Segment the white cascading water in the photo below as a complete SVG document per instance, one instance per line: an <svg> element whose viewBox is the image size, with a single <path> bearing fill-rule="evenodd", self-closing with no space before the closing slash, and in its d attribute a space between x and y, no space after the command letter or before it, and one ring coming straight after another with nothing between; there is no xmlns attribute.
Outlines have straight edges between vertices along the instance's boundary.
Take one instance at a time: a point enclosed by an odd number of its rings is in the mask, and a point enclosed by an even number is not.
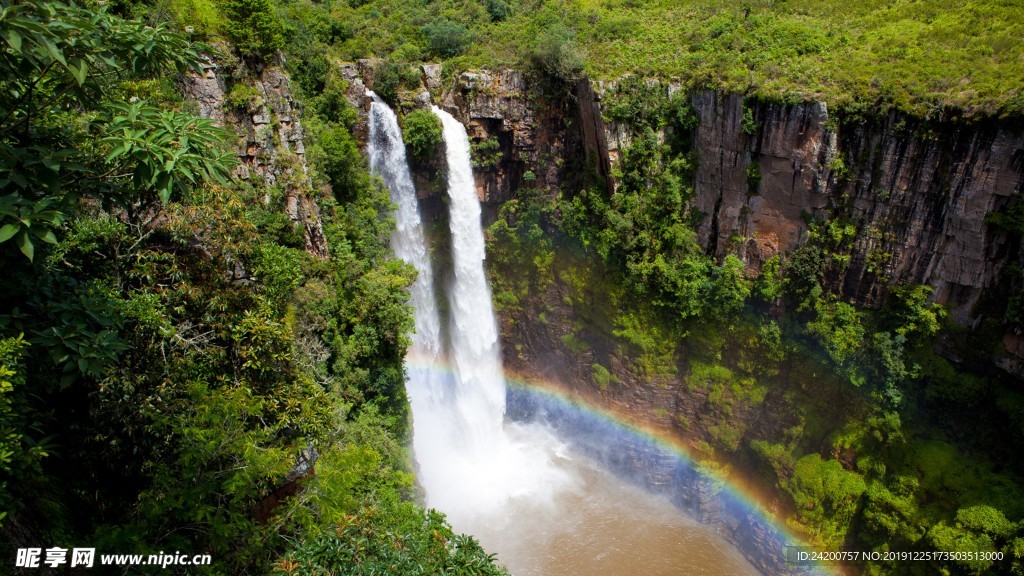
<svg viewBox="0 0 1024 576"><path fill-rule="evenodd" d="M444 400L444 406L433 406L434 413L451 416L436 429L425 431L416 422L415 427L417 458L428 504L446 513L456 529L479 535L499 527L508 506L524 501L534 504L548 502L552 496L570 485L572 477L554 463L561 446L546 427L505 423L505 382L501 362L497 328L491 301L491 294L484 269L485 247L480 208L471 166L469 140L464 126L449 114L434 106L431 111L441 119L448 171L449 214L452 248L453 278L448 288L450 348L449 359L454 377L452 395ZM437 435L430 441L419 439L420 434ZM414 404L414 423L421 417Z"/></svg>
<svg viewBox="0 0 1024 576"><path fill-rule="evenodd" d="M379 175L390 192L391 197L396 206L396 228L391 237L391 246L397 256L404 261L413 265L418 275L411 289L411 298L414 309L415 332L412 337L412 346L409 353L425 362L436 362L441 353L440 322L434 293L432 268L426 246L416 194L407 161L405 148L396 115L378 96L369 91L372 101L370 115L370 129L368 149L371 171Z"/></svg>
<svg viewBox="0 0 1024 576"><path fill-rule="evenodd" d="M397 256L414 266L419 274L411 290L416 329L406 361L408 376L407 388L413 415L413 447L418 468L417 474L429 506L444 512L457 530L481 536L502 531L506 507L516 503L543 504L570 483L570 476L554 464L555 452L561 448L548 429L535 425L505 424L505 384L491 296L483 266L486 251L469 154L469 142L463 125L436 107L433 112L441 118L447 151L453 271L449 292L449 347L442 342L433 272L423 230L416 196L397 119L393 111L372 92L369 147L370 169L382 178L396 205L396 229L390 242Z"/></svg>

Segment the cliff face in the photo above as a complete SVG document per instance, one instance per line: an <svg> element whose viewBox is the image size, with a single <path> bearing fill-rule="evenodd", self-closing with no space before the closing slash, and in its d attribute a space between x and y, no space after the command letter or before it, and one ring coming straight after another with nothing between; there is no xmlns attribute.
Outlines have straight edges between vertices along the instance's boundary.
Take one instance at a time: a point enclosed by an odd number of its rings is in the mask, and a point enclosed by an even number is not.
<svg viewBox="0 0 1024 576"><path fill-rule="evenodd" d="M986 214L1001 211L1017 199L1024 187L1024 131L991 123L972 125L921 121L892 114L882 119L837 121L823 102L787 103L744 102L742 95L699 90L689 97L699 121L693 138L697 161L692 206L703 215L698 228L699 243L714 257L737 253L753 274L773 255L793 251L801 242L813 217L839 220L855 229L848 267L835 284L849 300L873 308L883 303L890 285L914 283L932 286L934 301L948 305L955 322L968 326L984 312L975 308L987 293L998 299L1011 289L1002 273L1019 248L1006 233L986 223ZM633 137L631 126L604 122L601 99L615 84L580 81L570 93L551 97L538 82L517 71L463 73L445 90L438 66L423 66L423 89L404 104L409 107L437 103L464 121L474 141L497 140L501 160L477 169L478 192L483 201L497 204L511 198L516 189L526 186L569 193L595 179L614 187L611 170ZM426 196L441 193L425 176ZM372 67L364 64L360 73L366 75Z"/></svg>
<svg viewBox="0 0 1024 576"><path fill-rule="evenodd" d="M825 103L781 104L755 103L750 106L756 129L743 131L744 104L740 96L703 92L693 95L692 102L700 120L696 143L699 161L695 183L695 207L708 214L700 228L700 242L717 257L735 251L755 270L770 256L795 249L807 227L806 216L824 216L854 225L856 231L849 265L839 282L847 297L869 307L880 305L889 285L913 283L933 286L935 301L949 305L954 320L964 326L977 318L975 308L986 289L1001 287L1001 273L1010 254L1007 235L985 223L986 214L1004 209L1024 186L1024 134L991 125L965 127L940 123L927 128L922 122L891 115L885 119L831 124ZM760 183L752 188L747 175L753 170L760 173Z"/></svg>
<svg viewBox="0 0 1024 576"><path fill-rule="evenodd" d="M183 89L186 98L197 103L201 116L232 127L236 134L242 135L237 152L239 163L234 174L237 178L248 181L253 178L260 178L267 186L279 185L285 193L285 212L292 221L303 228L307 251L321 258L328 256L327 243L307 172L302 126L297 106L291 95L288 76L278 67L268 67L262 70L255 79L256 98L243 108L230 108L227 103L227 81L216 62L209 60L203 65L203 75L192 75L184 78Z"/></svg>

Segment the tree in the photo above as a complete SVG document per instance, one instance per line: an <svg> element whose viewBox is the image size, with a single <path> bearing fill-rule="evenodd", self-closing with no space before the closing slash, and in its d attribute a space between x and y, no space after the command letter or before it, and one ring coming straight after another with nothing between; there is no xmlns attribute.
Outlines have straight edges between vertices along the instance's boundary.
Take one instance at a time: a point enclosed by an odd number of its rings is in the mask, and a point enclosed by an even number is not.
<svg viewBox="0 0 1024 576"><path fill-rule="evenodd" d="M428 159L442 141L442 126L438 117L426 109L418 109L404 116L402 136L412 158L420 161Z"/></svg>
<svg viewBox="0 0 1024 576"><path fill-rule="evenodd" d="M130 78L150 78L198 67L199 53L182 37L161 26L151 27L113 17L104 10L92 11L70 4L41 0L13 5L1 1L0 32L7 44L0 56L0 183L0 244L12 240L26 258L33 260L37 242L56 243L55 229L72 213L79 198L90 197L105 204L131 210L141 209L158 198L166 203L174 189L183 190L205 179L225 177L229 163L221 145L222 134L208 121L171 110L164 110L134 97L128 103L118 102L117 95L124 95L120 83Z"/></svg>
<svg viewBox="0 0 1024 576"><path fill-rule="evenodd" d="M528 55L528 60L543 74L551 78L567 84L574 82L582 76L584 65L583 60L576 45L574 33L563 25L559 24L544 31L538 38L532 50Z"/></svg>
<svg viewBox="0 0 1024 576"><path fill-rule="evenodd" d="M792 497L797 509L797 516L803 524L809 528L827 544L836 545L841 543L847 529L858 507L860 497L867 488L864 479L857 473L845 470L840 462L833 460L824 460L817 454L810 454L797 461L791 477L783 483L783 488Z"/></svg>
<svg viewBox="0 0 1024 576"><path fill-rule="evenodd" d="M465 51L473 37L466 26L442 18L433 21L420 29L427 42L428 50L434 55L441 58L450 58L458 55Z"/></svg>
<svg viewBox="0 0 1024 576"><path fill-rule="evenodd" d="M807 332L815 337L825 350L837 371L858 385L861 381L857 368L858 360L865 346L866 331L861 321L861 315L852 305L823 298L815 301L816 318L807 324Z"/></svg>
<svg viewBox="0 0 1024 576"><path fill-rule="evenodd" d="M224 133L208 121L139 97L160 92L141 89L191 69L198 70L199 53L186 39L163 26L153 27L114 16L103 9L50 0L35 0L14 4L0 0L0 211L0 262L12 277L0 299L0 369L5 406L16 407L16 413L2 409L4 446L3 483L17 501L3 527L2 547L39 538L38 529L57 527L75 504L60 498L61 486L87 476L73 465L74 474L49 483L61 466L54 461L71 459L70 440L85 435L90 396L85 382L99 382L128 348L121 332L126 315L108 286L92 277L123 272L103 248L137 246L155 232L154 222L173 195L184 196L203 182L225 178L232 164L223 146ZM107 214L101 221L82 217L85 210ZM65 443L58 458L45 445ZM69 436L54 432L67 427L76 431ZM38 461L48 456L45 475ZM13 451L5 446L13 438Z"/></svg>
<svg viewBox="0 0 1024 576"><path fill-rule="evenodd" d="M223 6L225 21L225 31L228 37L235 45L237 50L243 57L256 58L264 58L284 47L284 27L270 0L225 0Z"/></svg>

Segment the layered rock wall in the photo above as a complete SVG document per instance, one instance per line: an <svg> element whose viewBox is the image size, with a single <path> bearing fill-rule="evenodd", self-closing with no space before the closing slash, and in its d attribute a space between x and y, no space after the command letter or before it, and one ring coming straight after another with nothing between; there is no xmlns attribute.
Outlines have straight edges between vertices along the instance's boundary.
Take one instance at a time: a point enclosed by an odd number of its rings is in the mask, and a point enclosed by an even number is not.
<svg viewBox="0 0 1024 576"><path fill-rule="evenodd" d="M203 73L187 76L183 82L183 91L187 99L197 102L200 116L214 120L218 125L231 126L241 137L237 153L239 162L234 175L241 180L261 179L268 186L280 185L285 195L285 212L293 222L303 227L307 251L321 258L328 256L327 244L319 214L319 208L313 196L305 159L304 134L296 103L292 97L288 77L279 67L273 66L262 69L253 81L257 97L244 108L231 108L227 102L227 79L214 60L207 60L203 66Z"/></svg>
<svg viewBox="0 0 1024 576"><path fill-rule="evenodd" d="M792 251L800 242L812 216L841 220L856 227L851 259L839 282L844 294L855 302L871 307L881 305L889 285L914 283L933 286L935 301L949 305L954 321L966 326L978 316L975 307L987 289L1008 289L1000 276L1013 252L1006 233L985 223L987 214L1001 210L1020 195L1024 181L1024 133L988 124L969 126L938 123L931 126L893 114L885 118L855 122L830 122L825 103L778 104L750 103L757 128L748 134L741 129L744 102L740 96L702 91L691 98L700 121L695 142L699 161L695 183L695 207L707 214L699 229L700 242L716 257L735 252L755 271L771 255ZM755 187L748 176L753 169L761 176Z"/></svg>

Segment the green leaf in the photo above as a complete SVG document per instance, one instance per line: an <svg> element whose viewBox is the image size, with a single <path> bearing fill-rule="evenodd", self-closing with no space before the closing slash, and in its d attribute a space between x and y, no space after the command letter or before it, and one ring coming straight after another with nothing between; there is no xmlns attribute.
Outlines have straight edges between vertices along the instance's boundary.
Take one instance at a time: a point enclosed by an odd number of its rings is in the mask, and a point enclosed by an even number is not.
<svg viewBox="0 0 1024 576"><path fill-rule="evenodd" d="M52 230L46 229L32 228L31 231L33 235L47 243L53 244L57 244L57 239L55 235Z"/></svg>
<svg viewBox="0 0 1024 576"><path fill-rule="evenodd" d="M37 40L55 60L59 61L62 65L67 66L67 63L62 52L50 39L45 36L40 36Z"/></svg>
<svg viewBox="0 0 1024 576"><path fill-rule="evenodd" d="M23 232L17 236L16 241L20 250L30 261L34 261L34 246L27 233Z"/></svg>
<svg viewBox="0 0 1024 576"><path fill-rule="evenodd" d="M169 203L172 192L173 186L173 181L168 174L165 173L160 175L158 182L158 192L160 200L165 204Z"/></svg>
<svg viewBox="0 0 1024 576"><path fill-rule="evenodd" d="M79 86L83 85L87 76L87 64L85 61L78 58L72 58L69 63L68 68L72 75L75 79Z"/></svg>
<svg viewBox="0 0 1024 576"><path fill-rule="evenodd" d="M106 162L110 162L114 159L124 154L129 151L132 145L131 141L125 141L109 153L106 159Z"/></svg>
<svg viewBox="0 0 1024 576"><path fill-rule="evenodd" d="M61 164L60 162L50 156L43 156L40 161L50 170L56 172L60 170Z"/></svg>
<svg viewBox="0 0 1024 576"><path fill-rule="evenodd" d="M6 242L8 240L12 237L20 230L20 226L16 224L8 224L0 228L0 243Z"/></svg>
<svg viewBox="0 0 1024 576"><path fill-rule="evenodd" d="M6 35L6 39L8 43L15 52L21 53L22 41L21 35L17 31L13 30L8 30Z"/></svg>

